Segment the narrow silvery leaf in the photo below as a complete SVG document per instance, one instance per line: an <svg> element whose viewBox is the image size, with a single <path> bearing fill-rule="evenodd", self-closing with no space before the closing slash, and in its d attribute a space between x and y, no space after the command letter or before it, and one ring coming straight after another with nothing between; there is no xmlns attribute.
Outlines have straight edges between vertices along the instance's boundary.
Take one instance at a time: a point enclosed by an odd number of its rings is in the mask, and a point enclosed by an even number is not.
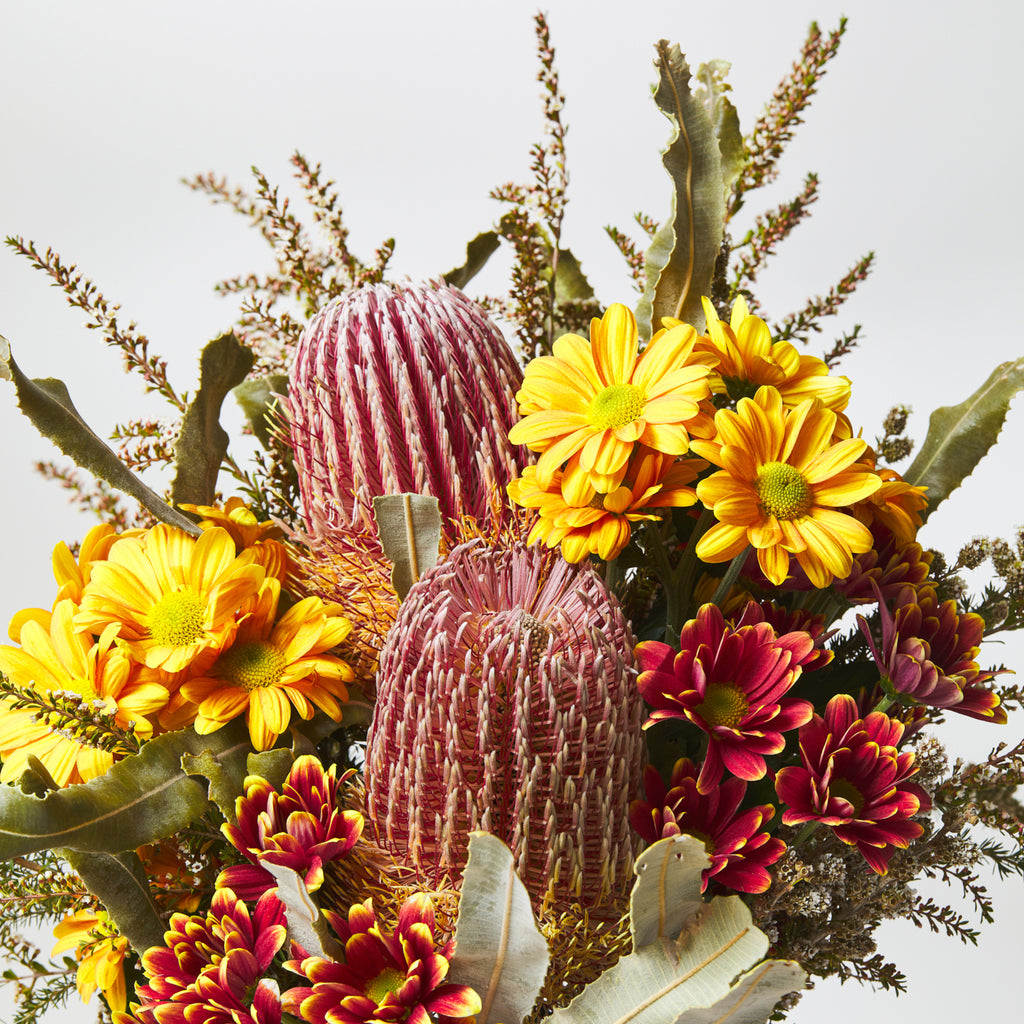
<svg viewBox="0 0 1024 1024"><path fill-rule="evenodd" d="M920 513L925 520L974 470L983 457L996 442L1008 412L1011 400L1024 385L1024 358L998 366L978 390L959 405L935 409L930 418L927 435L915 459L903 475L908 484L927 487L928 506Z"/></svg>
<svg viewBox="0 0 1024 1024"><path fill-rule="evenodd" d="M546 974L550 958L546 940L538 929L527 890L515 872L513 857L508 848L495 836L482 832L472 832L469 839L469 858L464 874L455 936L456 948L449 975L454 982L471 985L481 998L483 1008L476 1016L477 1024L519 1024L535 1004Z"/></svg>
<svg viewBox="0 0 1024 1024"><path fill-rule="evenodd" d="M325 918L309 896L301 876L289 867L265 861L260 865L274 876L277 883L277 897L284 905L289 937L305 950L309 955L322 957L336 961L344 959L342 946L331 933Z"/></svg>
<svg viewBox="0 0 1024 1024"><path fill-rule="evenodd" d="M392 583L400 600L404 599L410 588L424 572L437 562L440 547L441 525L438 499L427 495L413 494L377 496L373 500L373 509L384 554L394 563Z"/></svg>

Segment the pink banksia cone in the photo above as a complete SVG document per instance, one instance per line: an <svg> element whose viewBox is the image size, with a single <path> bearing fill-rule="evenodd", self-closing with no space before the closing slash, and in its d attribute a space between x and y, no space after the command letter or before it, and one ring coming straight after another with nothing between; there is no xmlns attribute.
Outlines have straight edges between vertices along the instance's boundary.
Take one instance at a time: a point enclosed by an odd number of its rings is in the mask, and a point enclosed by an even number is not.
<svg viewBox="0 0 1024 1024"><path fill-rule="evenodd" d="M423 285L370 284L356 288L325 306L308 326L297 347L290 375L288 415L303 508L310 533L330 549L353 533L376 535L371 503L374 496L410 492L437 496L445 532L452 540L451 520L469 515L486 524L502 506L506 484L532 460L526 449L511 444L506 435L517 419L515 396L523 375L510 348L484 309L453 287L437 282Z"/></svg>
<svg viewBox="0 0 1024 1024"><path fill-rule="evenodd" d="M494 834L512 848L518 872L539 908L547 895L554 911L579 903L594 921L618 919L632 882L633 845L628 818L629 802L643 791L642 703L633 676L632 635L619 604L593 569L568 564L553 552L518 545L501 549L477 540L461 545L412 586L381 654L376 709L368 738L366 769L368 817L376 823L381 843L435 884L446 877L457 883L466 860L468 833L478 828Z"/></svg>

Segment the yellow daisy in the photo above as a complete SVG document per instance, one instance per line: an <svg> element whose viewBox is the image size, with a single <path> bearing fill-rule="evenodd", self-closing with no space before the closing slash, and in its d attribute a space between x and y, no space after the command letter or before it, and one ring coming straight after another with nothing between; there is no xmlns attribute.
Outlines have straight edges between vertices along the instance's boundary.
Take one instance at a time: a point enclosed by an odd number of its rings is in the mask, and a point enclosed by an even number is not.
<svg viewBox="0 0 1024 1024"><path fill-rule="evenodd" d="M107 560L94 564L75 620L77 628L99 634L112 622L119 623L119 639L135 661L173 674L185 668L206 649L228 647L237 625L237 610L257 591L265 576L265 569L256 563L250 549L236 556L232 536L222 528L210 528L197 538L161 523L138 537L121 537L111 548Z"/></svg>
<svg viewBox="0 0 1024 1024"><path fill-rule="evenodd" d="M893 534L899 543L906 545L913 542L922 523L922 512L927 506L926 488L909 484L894 470L884 468L876 471L883 484L879 489L851 510L854 515L868 527L878 521ZM874 458L860 460L874 470Z"/></svg>
<svg viewBox="0 0 1024 1024"><path fill-rule="evenodd" d="M319 597L308 597L295 604L276 622L280 592L279 581L267 577L257 596L249 604L232 646L223 652L206 675L186 681L179 690L179 699L195 706L195 729L200 735L209 734L245 712L252 743L257 750L267 750L288 727L292 705L303 720L311 718L316 706L336 720L341 720L340 702L349 699L345 684L355 677L349 665L338 657L325 653L343 641L352 628L338 605L324 603Z"/></svg>
<svg viewBox="0 0 1024 1024"><path fill-rule="evenodd" d="M800 352L787 341L772 342L770 330L762 319L751 314L743 296L739 296L734 303L729 323L720 320L710 300L704 297L702 302L706 316L708 336L698 339L695 351L713 356L717 363L717 372L712 378L712 390L736 401L743 397L752 397L759 386L772 385L778 390L786 407L793 408L806 398L818 398L826 408L838 412L846 408L851 394L851 382L846 376L832 376L823 360ZM666 318L663 322L673 324L680 322Z"/></svg>
<svg viewBox="0 0 1024 1024"><path fill-rule="evenodd" d="M600 320L592 320L590 341L570 333L555 341L553 355L536 358L528 365L517 398L523 419L512 428L508 439L542 453L537 464L537 483L543 488L549 487L556 471L578 453L578 470L588 475L591 486L603 493L612 493L622 482L630 454L637 441L668 455L683 455L688 449L690 423L699 423L703 415L700 403L710 396L707 359L694 355L697 334L689 324L658 332L639 358L637 325L631 311L622 304L613 304Z"/></svg>
<svg viewBox="0 0 1024 1024"><path fill-rule="evenodd" d="M119 934L104 911L80 910L68 916L53 929L58 941L51 952L52 957L73 948L79 963L76 979L77 988L84 1003L88 1003L97 988L102 992L111 1011L118 1013L125 1012L127 1000L126 985L123 966L128 947L128 940Z"/></svg>
<svg viewBox="0 0 1024 1024"><path fill-rule="evenodd" d="M226 529L235 542L237 554L246 549L252 550L256 562L265 568L267 575L276 577L285 584L293 568L287 546L280 541L284 531L270 520L260 521L239 496L229 497L223 508L185 503L180 504L179 508L205 517L198 524L203 531L217 526Z"/></svg>
<svg viewBox="0 0 1024 1024"><path fill-rule="evenodd" d="M145 739L153 733L147 716L163 707L169 697L166 689L154 683L136 683L130 676L131 663L116 644L117 627L111 624L98 639L74 629L75 604L68 598L57 603L49 622L27 621L21 632L22 647L0 647L0 669L18 686L30 688L42 695L53 692L71 692L98 703L124 730L134 723L136 736ZM12 710L13 698L0 698L0 783L18 779L28 766L28 755L36 755L59 786L86 781L105 773L115 759L111 753L81 743L42 721L36 721L31 710Z"/></svg>
<svg viewBox="0 0 1024 1024"><path fill-rule="evenodd" d="M692 450L722 469L697 484L698 499L719 519L699 540L695 554L708 564L732 559L753 544L761 569L772 583L780 585L788 576L790 555L794 555L814 586L827 587L835 575L844 579L850 572L852 555L872 548L871 531L849 514L839 511L873 494L883 484L877 474L856 463L866 448L864 440L852 438L832 444L836 415L814 398L800 403L794 410L786 410L778 389L764 385L752 399L740 399L736 412L722 409L715 416L716 440L692 442Z"/></svg>
<svg viewBox="0 0 1024 1024"><path fill-rule="evenodd" d="M536 509L539 513L527 543L543 542L551 548L560 545L565 560L576 563L593 553L606 561L616 557L628 543L633 523L644 520L655 520L660 517L644 510L673 506L688 507L696 503L696 492L690 486L707 463L698 459L679 460L647 448L639 448L632 458L622 485L606 495L597 492L584 477L557 472L547 489L539 487L535 465L526 467L521 478L512 480L507 487L510 498L523 507Z"/></svg>

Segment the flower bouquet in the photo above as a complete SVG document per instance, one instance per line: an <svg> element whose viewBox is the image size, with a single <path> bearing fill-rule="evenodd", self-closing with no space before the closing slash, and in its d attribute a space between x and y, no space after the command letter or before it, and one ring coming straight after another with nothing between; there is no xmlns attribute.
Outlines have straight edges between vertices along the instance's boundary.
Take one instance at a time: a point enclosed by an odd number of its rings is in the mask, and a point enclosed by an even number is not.
<svg viewBox="0 0 1024 1024"><path fill-rule="evenodd" d="M117 1024L440 1022L781 1020L814 978L856 979L899 990L905 979L872 938L881 921L900 917L971 941L970 922L914 889L922 876L956 883L991 917L978 863L1022 875L1024 745L1000 744L978 765L946 759L942 726L953 714L1003 726L1023 695L978 657L984 638L1021 627L1024 539L971 541L952 559L920 545L917 531L992 446L1024 374L1024 361L1001 366L960 406L938 409L912 463L906 409L894 409L871 445L845 414L854 383L836 369L859 339L854 329L818 358L802 347L870 271L870 256L797 314L770 324L755 297L758 271L815 202L817 181L734 237L734 215L766 183L843 34L815 29L753 130L743 136L720 60L691 69L677 46L657 44L655 102L671 126L663 160L673 198L664 222L637 216L642 241L609 227L637 291L636 305L600 303L562 232L567 185L562 97L545 18L536 19L546 135L531 153L533 181L496 188L502 217L468 244L465 263L428 283L387 281L391 241L367 261L351 252L333 185L299 153L292 160L315 223L311 232L261 173L252 195L210 174L190 184L248 217L274 249L277 270L224 283L242 298L238 323L203 348L196 392L180 395L142 337L74 266L18 237L8 243L53 279L173 411L175 429L136 419L115 430L116 452L87 427L61 380L27 378L4 341L0 368L32 422L96 482L52 468L101 519L77 544L55 546L52 606L19 611L0 650L0 928L23 1023L77 991ZM509 294L469 299L465 289L499 249L513 258ZM229 392L243 405L256 446L250 461L237 459L219 419ZM38 919L55 923L51 966L18 928ZM960 575L989 559L996 577L972 595ZM162 494L141 479L162 466L171 472Z"/></svg>

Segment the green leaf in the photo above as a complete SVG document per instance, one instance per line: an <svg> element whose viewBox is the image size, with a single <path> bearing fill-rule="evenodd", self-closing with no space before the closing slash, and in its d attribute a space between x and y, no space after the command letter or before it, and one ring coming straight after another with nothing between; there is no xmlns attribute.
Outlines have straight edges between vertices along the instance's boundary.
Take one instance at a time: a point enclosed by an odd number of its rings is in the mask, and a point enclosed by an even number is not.
<svg viewBox="0 0 1024 1024"><path fill-rule="evenodd" d="M703 331L705 321L700 297L709 292L724 231L725 201L721 155L715 129L702 102L689 90L690 70L678 46L663 40L657 44L660 79L654 99L673 125L673 132L662 160L674 183L671 217L655 236L645 258L646 287L636 312L641 336L647 339L661 324L662 316L676 317Z"/></svg>
<svg viewBox="0 0 1024 1024"><path fill-rule="evenodd" d="M197 755L183 754L181 758L181 768L188 776L202 776L209 781L208 798L214 802L228 822L235 823L235 800L244 794L246 777L258 775L266 779L276 787L286 776L294 759L290 750L286 748L277 748L261 753L250 752L244 759L234 752L225 757L206 750Z"/></svg>
<svg viewBox="0 0 1024 1024"><path fill-rule="evenodd" d="M500 247L500 236L497 232L490 230L479 234L467 244L466 261L462 266L454 268L442 276L447 284L464 290L466 285L483 267L494 252Z"/></svg>
<svg viewBox="0 0 1024 1024"><path fill-rule="evenodd" d="M165 838L191 823L208 808L207 781L188 776L180 767L183 754L198 755L209 749L222 763L238 757L243 764L252 747L245 724L235 722L207 736L199 736L191 729L165 734L148 741L139 752L114 764L104 775L85 783L52 792L42 799L22 793L12 786L0 786L0 860L45 849L62 847L82 851L117 853Z"/></svg>
<svg viewBox="0 0 1024 1024"><path fill-rule="evenodd" d="M594 290L583 273L579 261L569 249L558 249L558 261L555 274L555 297L556 303L561 304L568 301L578 301L593 298Z"/></svg>
<svg viewBox="0 0 1024 1024"><path fill-rule="evenodd" d="M781 996L804 986L805 976L799 965L790 961L759 961L768 949L768 938L752 924L750 911L738 896L717 897L706 903L701 899L701 874L709 862L702 842L689 836L678 836L655 843L638 858L630 908L634 950L590 985L565 1008L554 1012L551 1024L705 1024L730 1022L752 1024L765 1021Z"/></svg>
<svg viewBox="0 0 1024 1024"><path fill-rule="evenodd" d="M469 840L467 865L464 872L455 936L456 948L451 964L451 977L460 983L470 985L480 996L484 1007L476 1016L477 1024L505 1023L518 1024L530 1013L546 976L550 957L546 940L537 927L528 892L516 873L513 855L498 838L483 832L471 832Z"/></svg>
<svg viewBox="0 0 1024 1024"><path fill-rule="evenodd" d="M232 393L242 410L254 434L265 449L269 449L270 445L271 423L270 416L282 397L288 396L288 376L283 374L271 374L264 377L242 382L232 389Z"/></svg>
<svg viewBox="0 0 1024 1024"><path fill-rule="evenodd" d="M275 877L277 884L276 896L284 906L289 938L297 943L310 955L344 962L344 950L339 941L332 935L324 916L309 896L304 881L294 869L265 860L260 865Z"/></svg>
<svg viewBox="0 0 1024 1024"><path fill-rule="evenodd" d="M746 161L746 152L736 109L726 94L732 89L725 79L731 67L729 61L714 59L698 67L695 76L698 83L694 93L704 106L714 129L720 151L724 196L727 201L732 190L732 186L739 176Z"/></svg>
<svg viewBox="0 0 1024 1024"><path fill-rule="evenodd" d="M981 387L965 401L955 406L938 408L931 415L927 435L916 457L904 475L906 482L927 488L928 505L921 514L925 521L935 510L973 471L998 438L1013 398L1024 385L1024 358L998 366Z"/></svg>
<svg viewBox="0 0 1024 1024"><path fill-rule="evenodd" d="M218 421L225 396L244 380L254 364L255 355L230 332L209 342L203 350L200 360L200 387L185 412L180 433L176 446L176 471L172 487L172 500L175 505L186 503L209 506L215 498L217 478L230 439Z"/></svg>
<svg viewBox="0 0 1024 1024"><path fill-rule="evenodd" d="M426 495L406 493L373 497L374 514L382 547L386 556L393 562L392 583L399 599L403 600L411 587L423 573L437 562L440 547L441 525L438 498Z"/></svg>
<svg viewBox="0 0 1024 1024"><path fill-rule="evenodd" d="M101 901L118 930L138 952L163 943L165 930L154 902L145 871L140 858L133 850L117 854L94 853L72 850L59 850L59 854L75 870L91 893Z"/></svg>
<svg viewBox="0 0 1024 1024"><path fill-rule="evenodd" d="M19 407L42 435L52 441L62 453L73 460L75 464L134 498L158 519L170 525L195 535L199 533L198 527L189 519L166 503L125 466L118 456L94 433L75 408L64 382L56 378L28 379L16 364L7 340L0 336L0 378L12 381L15 385Z"/></svg>

